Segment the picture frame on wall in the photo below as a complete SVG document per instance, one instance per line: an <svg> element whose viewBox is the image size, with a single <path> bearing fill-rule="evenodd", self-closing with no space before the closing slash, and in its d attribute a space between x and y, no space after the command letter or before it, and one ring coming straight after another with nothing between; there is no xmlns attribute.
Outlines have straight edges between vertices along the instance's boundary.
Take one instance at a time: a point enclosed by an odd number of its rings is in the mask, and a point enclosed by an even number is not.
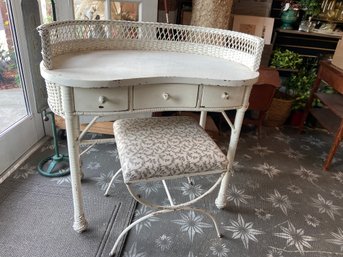
<svg viewBox="0 0 343 257"><path fill-rule="evenodd" d="M234 15L233 19L233 23L232 30L249 34L261 37L265 40L265 44L270 44L271 42L272 35L274 23L274 18L266 17L253 16L239 15Z"/></svg>

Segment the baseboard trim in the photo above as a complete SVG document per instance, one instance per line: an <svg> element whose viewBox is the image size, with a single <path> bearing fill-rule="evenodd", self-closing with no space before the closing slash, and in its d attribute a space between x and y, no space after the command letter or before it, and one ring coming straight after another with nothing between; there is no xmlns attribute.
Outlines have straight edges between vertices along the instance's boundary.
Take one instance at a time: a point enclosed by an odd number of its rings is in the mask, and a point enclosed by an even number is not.
<svg viewBox="0 0 343 257"><path fill-rule="evenodd" d="M20 165L21 165L37 150L44 145L47 141L51 139L51 137L47 136L45 136L41 139L35 144L27 151L13 164L6 170L0 175L0 184L7 178L16 170L18 169Z"/></svg>

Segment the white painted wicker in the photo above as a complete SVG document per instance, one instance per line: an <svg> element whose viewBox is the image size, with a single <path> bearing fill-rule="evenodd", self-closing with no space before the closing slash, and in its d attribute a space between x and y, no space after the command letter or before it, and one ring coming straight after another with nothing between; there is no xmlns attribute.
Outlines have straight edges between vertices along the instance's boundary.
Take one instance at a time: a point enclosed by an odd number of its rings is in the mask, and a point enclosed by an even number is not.
<svg viewBox="0 0 343 257"><path fill-rule="evenodd" d="M121 49L176 52L187 53L211 56L225 59L245 65L251 70L256 71L259 67L263 46L263 39L257 37L242 33L226 30L170 24L121 21L101 21L74 20L68 21L56 22L39 26L38 30L41 36L43 64L47 69L54 69L54 57L64 54L74 52L97 50L110 50ZM47 81L47 88L50 107L56 114L63 115L60 99L53 99L60 96L60 90L56 84Z"/></svg>
<svg viewBox="0 0 343 257"><path fill-rule="evenodd" d="M237 146L239 135L252 84L257 75L263 47L263 39L242 33L225 30L169 24L133 22L119 21L74 21L55 22L38 27L42 42L42 71L59 69L57 62L60 55L77 53L85 51L108 50L136 50L181 53L214 57L224 59L226 63L240 64L245 69L236 69L240 71L248 71L246 76L230 81L230 75L235 72L226 67L223 73L228 70L229 76L223 80L232 86L241 87L240 103L232 102L227 92L214 85L204 85L201 81L207 82L206 78L201 77L196 85L199 93L192 97L195 103L190 107L180 105L180 110L193 110L201 111L200 123L203 128L206 123L206 112L216 107L215 111L221 111L232 130L227 158L228 162L227 172L231 170ZM66 76L68 70L52 76L45 76L48 95L48 102L51 109L54 113L65 117L68 142L68 152L70 164L74 210L74 222L73 227L76 232L83 232L87 227L87 222L84 214L81 185L81 174L79 154L79 145L84 132L80 136L79 129L79 116L87 114L86 108L77 109L74 96L76 90L72 80L63 84L62 80L53 80L60 76ZM132 108L133 95L137 85L129 85L127 89L129 106L126 110L110 109L106 112L103 106L92 107L89 111L91 115L97 115L101 116L113 113L141 111L159 111L168 110L168 105L154 105L142 108ZM223 208L226 204L229 179L229 173L225 172L208 192L213 191L216 185L221 184L216 202L217 208ZM203 94L206 86L215 86L215 92L209 94L211 98L210 104L201 106ZM234 124L230 121L225 112L226 108L237 109ZM167 84L171 81L166 74L162 74L162 83ZM225 104L214 105L211 107L212 102L224 100ZM155 211L152 215L167 212L173 209ZM219 237L219 232L217 224L210 214L208 215L213 221ZM172 206L173 205L169 190L165 190ZM212 76L209 80L216 84L216 78ZM189 209L184 203L177 206ZM168 101L168 93L166 98L162 92L163 99ZM176 110L179 106L175 104L172 110ZM194 203L195 199L186 204ZM142 218L149 218L150 214ZM142 221L141 217L136 223ZM90 83L97 82L93 79ZM203 62L199 65L208 64Z"/></svg>

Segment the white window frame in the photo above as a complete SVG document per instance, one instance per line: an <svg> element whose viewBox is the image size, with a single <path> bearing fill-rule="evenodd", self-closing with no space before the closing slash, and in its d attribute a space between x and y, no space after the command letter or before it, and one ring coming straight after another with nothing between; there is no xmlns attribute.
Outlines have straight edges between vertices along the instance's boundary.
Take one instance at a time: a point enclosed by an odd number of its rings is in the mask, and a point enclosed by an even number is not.
<svg viewBox="0 0 343 257"><path fill-rule="evenodd" d="M158 14L158 0L115 0L115 2L123 2L138 3L138 21L151 22L156 22ZM74 11L74 0L61 0L55 2L56 14L56 20L75 20ZM105 15L106 19L111 20L110 11L110 7L112 0L105 0Z"/></svg>

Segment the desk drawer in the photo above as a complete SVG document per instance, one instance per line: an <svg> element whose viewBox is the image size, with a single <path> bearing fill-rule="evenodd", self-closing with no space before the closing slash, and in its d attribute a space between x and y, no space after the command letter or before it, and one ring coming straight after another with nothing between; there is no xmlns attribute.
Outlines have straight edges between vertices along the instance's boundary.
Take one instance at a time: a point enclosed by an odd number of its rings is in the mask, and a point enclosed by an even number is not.
<svg viewBox="0 0 343 257"><path fill-rule="evenodd" d="M242 105L244 96L245 88L246 87L233 87L213 86L204 86L203 91L201 102L201 107L214 108L219 107L217 108L226 107L234 107Z"/></svg>
<svg viewBox="0 0 343 257"><path fill-rule="evenodd" d="M74 88L74 92L75 106L76 111L119 111L128 110L128 87L117 87L115 88Z"/></svg>
<svg viewBox="0 0 343 257"><path fill-rule="evenodd" d="M155 84L152 85L135 86L133 90L133 108L136 109L162 108L179 107L184 107L189 108L196 107L198 92L198 85L186 84Z"/></svg>

